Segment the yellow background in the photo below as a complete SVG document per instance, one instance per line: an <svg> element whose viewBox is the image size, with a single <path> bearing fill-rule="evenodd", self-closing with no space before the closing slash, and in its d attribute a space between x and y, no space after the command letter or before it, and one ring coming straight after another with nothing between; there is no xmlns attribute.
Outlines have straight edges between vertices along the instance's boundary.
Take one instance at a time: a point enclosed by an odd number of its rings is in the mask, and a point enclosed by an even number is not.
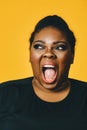
<svg viewBox="0 0 87 130"><path fill-rule="evenodd" d="M76 36L77 40L75 59L74 63L71 68L70 72L69 77L79 79L85 81L87 81L87 0L37 0L0 0L0 82L6 81L9 80L22 78L27 77L32 75L32 71L31 66L29 62L29 54L28 47L29 49L29 44L28 40L32 31L36 23L43 17L50 14L56 14L63 17L68 23L70 27L74 32Z"/></svg>

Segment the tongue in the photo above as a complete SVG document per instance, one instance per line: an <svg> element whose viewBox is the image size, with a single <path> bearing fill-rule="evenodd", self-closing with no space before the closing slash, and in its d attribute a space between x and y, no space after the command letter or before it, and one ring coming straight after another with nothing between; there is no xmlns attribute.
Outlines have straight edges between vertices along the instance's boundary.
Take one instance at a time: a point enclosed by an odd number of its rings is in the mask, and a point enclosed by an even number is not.
<svg viewBox="0 0 87 130"><path fill-rule="evenodd" d="M44 73L45 74L45 78L47 82L53 82L55 78L55 70L53 69L46 69Z"/></svg>

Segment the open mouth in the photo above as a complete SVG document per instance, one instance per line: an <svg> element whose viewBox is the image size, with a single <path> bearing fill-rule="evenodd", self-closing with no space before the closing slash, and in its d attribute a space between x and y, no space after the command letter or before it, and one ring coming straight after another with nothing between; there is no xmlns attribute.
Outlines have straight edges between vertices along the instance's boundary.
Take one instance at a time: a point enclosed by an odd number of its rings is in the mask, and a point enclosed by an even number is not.
<svg viewBox="0 0 87 130"><path fill-rule="evenodd" d="M47 83L52 83L56 80L57 74L56 67L52 65L45 65L42 67L43 75L43 80Z"/></svg>

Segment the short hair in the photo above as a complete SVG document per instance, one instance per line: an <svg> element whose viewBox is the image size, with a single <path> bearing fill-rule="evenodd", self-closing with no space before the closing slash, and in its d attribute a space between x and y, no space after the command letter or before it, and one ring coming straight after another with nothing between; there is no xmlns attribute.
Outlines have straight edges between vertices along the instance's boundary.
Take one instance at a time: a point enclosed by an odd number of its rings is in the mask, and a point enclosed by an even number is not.
<svg viewBox="0 0 87 130"><path fill-rule="evenodd" d="M60 17L61 16L54 15L51 15L47 16L40 20L36 25L34 30L31 35L30 40L30 46L31 46L33 41L34 41L35 34L39 32L41 30L46 27L49 27L50 26L55 28L59 30L64 33L64 34L66 37L66 38L70 45L72 51L74 54L74 50L76 39L73 32L70 30L68 24L64 21L65 20Z"/></svg>

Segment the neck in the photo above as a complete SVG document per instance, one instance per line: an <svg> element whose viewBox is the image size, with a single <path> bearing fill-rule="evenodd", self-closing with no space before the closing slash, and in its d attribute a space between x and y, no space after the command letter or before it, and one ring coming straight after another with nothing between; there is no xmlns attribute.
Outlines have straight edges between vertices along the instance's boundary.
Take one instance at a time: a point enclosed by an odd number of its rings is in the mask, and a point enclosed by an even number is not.
<svg viewBox="0 0 87 130"><path fill-rule="evenodd" d="M60 84L60 88L59 86L58 88L59 85L56 86L58 87L55 87L55 89L47 89L43 87L39 84L37 79L34 78L32 82L34 91L37 96L41 99L48 102L57 102L62 100L67 97L67 96L69 93L71 85L70 86L70 82L71 81L67 80L64 82Z"/></svg>

